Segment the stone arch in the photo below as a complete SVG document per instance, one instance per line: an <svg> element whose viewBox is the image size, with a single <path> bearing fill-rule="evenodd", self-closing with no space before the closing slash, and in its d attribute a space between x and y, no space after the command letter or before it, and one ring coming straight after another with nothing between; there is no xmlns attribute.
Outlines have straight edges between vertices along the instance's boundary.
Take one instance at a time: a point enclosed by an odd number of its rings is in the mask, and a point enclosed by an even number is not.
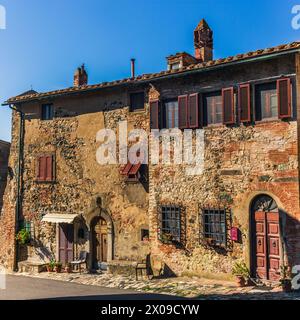
<svg viewBox="0 0 300 320"><path fill-rule="evenodd" d="M284 259L284 250L282 234L281 212L275 199L270 194L262 193L254 196L250 202L249 219L249 239L250 241L249 246L250 268L252 276L263 279L276 280L277 274Z"/></svg>
<svg viewBox="0 0 300 320"><path fill-rule="evenodd" d="M83 216L84 219L89 232L89 259L88 263L91 270L93 262L92 261L93 257L92 256L93 249L92 228L91 230L92 223L95 218L100 218L104 219L107 225L107 258L108 262L114 259L114 226L113 221L111 215L107 209L104 209L100 207L97 207L91 210L90 210L85 214Z"/></svg>

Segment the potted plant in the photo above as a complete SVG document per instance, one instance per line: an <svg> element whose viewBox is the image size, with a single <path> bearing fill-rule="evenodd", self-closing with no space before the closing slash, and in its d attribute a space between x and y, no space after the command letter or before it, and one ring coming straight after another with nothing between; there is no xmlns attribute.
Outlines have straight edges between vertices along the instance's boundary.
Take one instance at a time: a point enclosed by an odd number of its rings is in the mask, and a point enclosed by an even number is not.
<svg viewBox="0 0 300 320"><path fill-rule="evenodd" d="M291 292L292 290L291 270L290 269L287 265L282 265L280 268L281 279L280 280L281 285L283 293L284 292Z"/></svg>
<svg viewBox="0 0 300 320"><path fill-rule="evenodd" d="M250 278L250 272L245 262L241 261L238 261L234 263L232 270L232 274L235 275L237 282L237 283L239 287L243 287L247 285Z"/></svg>
<svg viewBox="0 0 300 320"><path fill-rule="evenodd" d="M16 238L17 242L22 245L25 245L29 243L30 241L30 233L29 231L25 229L22 229L17 233Z"/></svg>
<svg viewBox="0 0 300 320"><path fill-rule="evenodd" d="M56 273L60 273L62 269L62 263L58 261L59 262L55 262L55 265L54 270Z"/></svg>
<svg viewBox="0 0 300 320"><path fill-rule="evenodd" d="M67 273L71 273L72 272L72 268L71 263L67 263L65 267L65 272Z"/></svg>
<svg viewBox="0 0 300 320"><path fill-rule="evenodd" d="M53 260L49 260L51 261L47 264L46 268L47 266L47 271L49 272L53 272L54 270L55 264L55 260L51 259Z"/></svg>

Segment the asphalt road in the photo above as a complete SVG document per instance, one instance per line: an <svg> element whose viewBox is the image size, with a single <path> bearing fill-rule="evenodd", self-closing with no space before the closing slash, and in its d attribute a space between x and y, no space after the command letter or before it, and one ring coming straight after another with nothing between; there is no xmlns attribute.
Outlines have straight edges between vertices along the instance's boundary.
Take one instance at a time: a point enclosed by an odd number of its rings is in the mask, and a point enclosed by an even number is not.
<svg viewBox="0 0 300 320"><path fill-rule="evenodd" d="M125 290L114 288L108 288L96 286L84 285L60 281L27 277L8 275L6 278L6 290L0 289L0 300L35 300L39 299L80 300L104 300L109 299L116 300L120 299L133 300L137 300L158 299L162 300L167 299L177 299L173 296L154 294L145 294L129 290Z"/></svg>

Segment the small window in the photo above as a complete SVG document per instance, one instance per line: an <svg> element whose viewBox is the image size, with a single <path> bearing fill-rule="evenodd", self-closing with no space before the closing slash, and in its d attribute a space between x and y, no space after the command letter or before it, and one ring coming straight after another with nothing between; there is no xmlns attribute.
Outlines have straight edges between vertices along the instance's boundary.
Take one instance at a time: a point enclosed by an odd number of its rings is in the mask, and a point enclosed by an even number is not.
<svg viewBox="0 0 300 320"><path fill-rule="evenodd" d="M272 83L257 85L255 89L256 95L256 120L270 119L274 118L278 118L278 98L277 93L276 82L272 82Z"/></svg>
<svg viewBox="0 0 300 320"><path fill-rule="evenodd" d="M149 230L147 229L141 229L141 241L149 241Z"/></svg>
<svg viewBox="0 0 300 320"><path fill-rule="evenodd" d="M54 109L53 104L44 104L43 106L42 104L42 108L41 119L44 120L52 120L54 116Z"/></svg>
<svg viewBox="0 0 300 320"><path fill-rule="evenodd" d="M176 206L162 206L161 209L161 231L160 238L163 243L173 243L175 242L180 243L181 241L181 208Z"/></svg>
<svg viewBox="0 0 300 320"><path fill-rule="evenodd" d="M176 62L178 63L174 63L170 64L170 70L176 70L180 69L180 62Z"/></svg>
<svg viewBox="0 0 300 320"><path fill-rule="evenodd" d="M223 112L222 97L221 93L211 93L213 94L208 94L204 96L204 104L207 117L207 125L220 124L224 123L223 122Z"/></svg>
<svg viewBox="0 0 300 320"><path fill-rule="evenodd" d="M138 93L134 93L130 94L130 109L131 111L142 110L144 109L144 103L145 101L144 92L140 92Z"/></svg>
<svg viewBox="0 0 300 320"><path fill-rule="evenodd" d="M219 246L225 247L226 245L226 212L225 210L215 209L205 209L202 211L203 215L203 234L205 239L206 239L209 244Z"/></svg>
<svg viewBox="0 0 300 320"><path fill-rule="evenodd" d="M85 232L83 228L79 228L78 230L78 234L77 235L79 240L83 240L85 237Z"/></svg>
<svg viewBox="0 0 300 320"><path fill-rule="evenodd" d="M40 181L50 181L50 182L54 180L53 168L54 164L53 162L54 158L53 155L48 155L50 156L44 156L38 157L37 162L37 180Z"/></svg>
<svg viewBox="0 0 300 320"><path fill-rule="evenodd" d="M178 101L179 100L177 100L173 101L165 102L165 109L166 125L166 129L177 128L178 128L179 122L178 102Z"/></svg>
<svg viewBox="0 0 300 320"><path fill-rule="evenodd" d="M33 237L34 232L33 227L33 223L30 221L26 220L22 220L20 221L19 222L19 227L20 231L22 229L29 233L29 236L31 240Z"/></svg>

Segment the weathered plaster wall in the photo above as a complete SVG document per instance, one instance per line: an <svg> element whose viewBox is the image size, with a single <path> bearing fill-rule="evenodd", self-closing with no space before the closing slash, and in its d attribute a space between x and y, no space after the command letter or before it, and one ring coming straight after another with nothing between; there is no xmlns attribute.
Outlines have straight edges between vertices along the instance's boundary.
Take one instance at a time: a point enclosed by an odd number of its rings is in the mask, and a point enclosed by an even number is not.
<svg viewBox="0 0 300 320"><path fill-rule="evenodd" d="M96 152L100 144L96 139L96 135L99 130L105 128L115 129L119 120L128 120L130 129L139 124L147 130L148 124L147 120L148 113L147 109L132 114L126 106L127 100L127 91L114 93L113 99L103 95L94 96L89 100L78 97L67 100L60 100L53 102L57 110L65 110L63 114L52 121L40 121L39 116L39 104L34 103L23 106L26 113L25 129L23 214L26 219L34 222L35 242L35 247L42 247L43 255L57 254L56 240L57 234L56 225L42 222L42 215L46 213L77 213L88 219L93 213L97 207L96 202L97 196L105 200L105 206L103 210L109 214L113 222L114 234L114 259L135 260L144 258L148 250L148 244L141 241L140 234L141 227L148 226L148 194L142 184L127 184L124 177L120 175L120 165L99 165L96 160ZM55 172L56 178L54 183L36 182L37 156L49 153L54 154L56 166ZM6 208L14 203L14 199L8 199L10 187L16 182L12 180L6 194ZM118 109L109 110L106 101L117 101ZM5 216L9 219L14 216L12 210L6 209ZM16 158L17 148L12 148L11 162ZM75 253L80 250L80 246L75 245ZM89 250L89 244L80 243ZM17 136L17 130L14 130L14 140ZM94 112L89 112L91 104ZM40 253L41 249L35 250ZM119 108L121 103L123 108ZM9 222L5 222L6 227Z"/></svg>

